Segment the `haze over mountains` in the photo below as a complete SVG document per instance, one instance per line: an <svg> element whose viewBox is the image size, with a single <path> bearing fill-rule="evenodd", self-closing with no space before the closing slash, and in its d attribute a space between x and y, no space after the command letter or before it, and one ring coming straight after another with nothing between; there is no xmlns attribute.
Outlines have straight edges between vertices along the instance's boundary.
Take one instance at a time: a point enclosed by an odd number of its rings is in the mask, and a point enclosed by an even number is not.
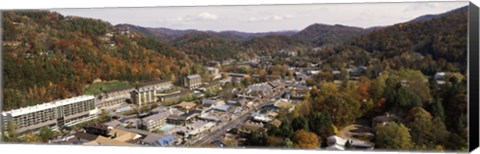
<svg viewBox="0 0 480 154"><path fill-rule="evenodd" d="M132 31L141 33L148 36L167 42L171 42L187 34L192 34L196 33L200 35L198 32L203 32L220 37L221 38L233 40L244 41L255 38L275 35L276 36L286 36L296 41L301 43L319 47L325 44L335 44L340 43L354 37L368 33L375 30L381 29L389 26L374 26L366 28L337 24L333 25L324 24L320 23L314 23L299 31L291 30L253 33L232 30L226 31L204 31L193 29L182 30L160 27L144 27L128 24L119 24L114 26L118 28L122 27L124 28L128 27ZM439 14L429 14L420 16L407 22L415 22L426 21L431 19L448 15L457 12L466 11L467 7L462 7L462 8Z"/></svg>

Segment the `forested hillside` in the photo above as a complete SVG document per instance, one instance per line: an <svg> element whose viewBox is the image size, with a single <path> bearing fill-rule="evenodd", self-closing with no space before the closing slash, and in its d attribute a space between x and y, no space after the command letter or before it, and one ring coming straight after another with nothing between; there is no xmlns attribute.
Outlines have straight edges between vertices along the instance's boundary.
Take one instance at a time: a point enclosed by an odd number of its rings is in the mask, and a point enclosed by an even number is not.
<svg viewBox="0 0 480 154"><path fill-rule="evenodd" d="M177 48L183 51L188 54L191 59L198 62L203 62L211 60L222 60L226 58L233 58L232 55L241 50L240 46L239 41L232 39L224 39L212 34L205 32L195 32L186 34L181 37L174 40L173 45Z"/></svg>
<svg viewBox="0 0 480 154"><path fill-rule="evenodd" d="M340 44L350 39L367 33L366 29L356 27L352 27L341 25L334 25L316 24L312 24L296 34L291 37L296 40L301 42L307 45L318 47L322 46L326 44Z"/></svg>
<svg viewBox="0 0 480 154"><path fill-rule="evenodd" d="M380 59L389 59L388 66L395 69L404 68L410 68L417 69L428 75L432 75L436 72L442 71L459 72L465 74L466 70L467 54L467 8L463 7L450 12L433 17L431 20L409 22L398 24L374 31L367 35L364 35L343 46L344 49L350 49L354 48L360 51L367 51L372 57Z"/></svg>
<svg viewBox="0 0 480 154"><path fill-rule="evenodd" d="M4 11L2 21L4 30L3 37L3 53L4 110L8 110L35 104L83 94L84 87L89 84L95 79L107 80L124 80L134 83L139 81L165 79L169 78L173 79L189 71L191 64L185 53L181 52L169 45L139 34L126 34L114 28L108 23L100 20L75 17L65 17L57 13L45 11Z"/></svg>

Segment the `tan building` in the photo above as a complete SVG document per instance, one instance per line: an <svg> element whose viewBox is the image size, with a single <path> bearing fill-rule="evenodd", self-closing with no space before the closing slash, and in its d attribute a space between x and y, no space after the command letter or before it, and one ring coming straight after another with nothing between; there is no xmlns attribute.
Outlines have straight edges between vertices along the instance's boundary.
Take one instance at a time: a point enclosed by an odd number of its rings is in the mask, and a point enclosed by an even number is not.
<svg viewBox="0 0 480 154"><path fill-rule="evenodd" d="M189 88L190 89L194 89L200 87L201 83L201 76L197 74L193 74L195 75L190 75L186 77L185 77L184 81L185 87Z"/></svg>
<svg viewBox="0 0 480 154"><path fill-rule="evenodd" d="M130 93L135 89L132 87L126 87L128 88L115 89L104 91L98 96L97 97L97 101L96 99L95 106L98 108L105 108L110 107L121 104L126 102L127 99L131 98Z"/></svg>
<svg viewBox="0 0 480 154"><path fill-rule="evenodd" d="M161 103L174 102L178 102L180 101L185 97L189 95L191 95L191 91L179 91L181 92L176 92L165 94L161 94L157 95L158 98Z"/></svg>
<svg viewBox="0 0 480 154"><path fill-rule="evenodd" d="M1 113L4 118L5 126L8 121L14 122L18 127L17 132L20 133L30 130L34 131L46 126L56 129L60 128L64 126L71 126L87 121L91 120L97 117L97 110L95 107L95 97L90 95L84 95L67 99L54 101L24 108L17 109Z"/></svg>
<svg viewBox="0 0 480 154"><path fill-rule="evenodd" d="M136 88L130 93L132 102L141 106L146 104L158 102L157 95L157 91L162 91L173 88L173 84L168 80L161 80L159 81L154 81L142 83L136 86Z"/></svg>

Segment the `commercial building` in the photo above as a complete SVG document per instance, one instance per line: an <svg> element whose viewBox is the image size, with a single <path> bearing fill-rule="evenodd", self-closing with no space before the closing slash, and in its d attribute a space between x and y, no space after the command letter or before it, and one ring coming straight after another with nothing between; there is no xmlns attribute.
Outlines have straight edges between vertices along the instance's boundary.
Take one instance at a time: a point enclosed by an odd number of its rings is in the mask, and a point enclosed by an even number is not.
<svg viewBox="0 0 480 154"><path fill-rule="evenodd" d="M35 131L40 128L47 126L53 129L57 129L66 126L71 126L96 118L97 109L95 107L95 97L91 95L85 95L81 96L60 100L50 102L28 107L24 108L17 109L1 113L4 118L5 126L8 121L14 122L18 127L17 132L20 133L31 130Z"/></svg>
<svg viewBox="0 0 480 154"><path fill-rule="evenodd" d="M131 99L133 103L138 105L141 106L149 103L153 103L157 101L157 99L155 95L155 89L153 88L138 88L140 89L136 89L131 92Z"/></svg>
<svg viewBox="0 0 480 154"><path fill-rule="evenodd" d="M179 125L186 125L188 123L192 122L194 119L195 118L199 116L199 113L195 112L191 112L180 115L171 115L167 117L167 122L168 124Z"/></svg>
<svg viewBox="0 0 480 154"><path fill-rule="evenodd" d="M106 108L121 104L126 102L126 100L130 98L130 92L134 90L134 88L132 87L125 87L127 88L114 89L103 91L98 97L97 95L97 99L95 102L95 106L98 108Z"/></svg>
<svg viewBox="0 0 480 154"><path fill-rule="evenodd" d="M156 130L161 128L166 125L166 120L170 113L168 110L161 110L156 114L154 114L150 116L146 117L142 119L142 123L145 128L150 131Z"/></svg>
<svg viewBox="0 0 480 154"><path fill-rule="evenodd" d="M187 125L177 132L177 134L180 134L185 136L186 137L190 137L195 136L204 132L208 131L215 126L215 123L211 122L203 121L196 121L189 124Z"/></svg>
<svg viewBox="0 0 480 154"><path fill-rule="evenodd" d="M273 88L270 84L266 83L257 83L259 84L254 84L249 86L238 95L238 97L243 98L263 98L269 96L270 96L274 93L274 89Z"/></svg>
<svg viewBox="0 0 480 154"><path fill-rule="evenodd" d="M194 102L186 102L184 101L174 106L176 107L176 108L182 111L186 112L190 112L194 110L197 106L198 105Z"/></svg>
<svg viewBox="0 0 480 154"><path fill-rule="evenodd" d="M167 94L161 94L157 95L158 101L162 103L171 102L178 102L182 100L182 98L184 98L192 93L190 92L192 91L181 91L179 92L175 92Z"/></svg>
<svg viewBox="0 0 480 154"><path fill-rule="evenodd" d="M220 79L221 77L220 72L219 74L219 69L215 67L206 67L206 69L212 77L213 80Z"/></svg>
<svg viewBox="0 0 480 154"><path fill-rule="evenodd" d="M184 81L185 87L189 88L190 89L194 89L200 87L201 83L201 76L197 74L193 74L195 75L190 75L186 77L185 77Z"/></svg>
<svg viewBox="0 0 480 154"><path fill-rule="evenodd" d="M171 134L167 135L162 135L164 136L158 135L149 135L142 140L142 144L150 146L170 146L174 144L175 140L175 136Z"/></svg>
<svg viewBox="0 0 480 154"><path fill-rule="evenodd" d="M434 75L435 81L436 79L437 84L442 85L444 85L446 83L445 79L446 81L446 73L444 72L438 72Z"/></svg>
<svg viewBox="0 0 480 154"><path fill-rule="evenodd" d="M161 80L159 81L154 81L142 83L136 86L136 88L132 91L131 92L131 99L134 104L137 104L141 106L149 103L153 103L158 101L156 93L158 92L156 91L162 91L173 88L173 84L168 80Z"/></svg>

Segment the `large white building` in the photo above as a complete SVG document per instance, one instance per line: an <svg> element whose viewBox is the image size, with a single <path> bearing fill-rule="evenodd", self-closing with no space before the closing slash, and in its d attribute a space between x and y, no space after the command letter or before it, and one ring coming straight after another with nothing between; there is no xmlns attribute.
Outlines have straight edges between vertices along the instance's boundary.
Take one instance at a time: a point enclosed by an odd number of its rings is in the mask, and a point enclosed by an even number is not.
<svg viewBox="0 0 480 154"><path fill-rule="evenodd" d="M4 118L4 127L8 126L7 125L8 121L14 122L18 128L16 132L20 133L31 130L34 131L40 128L48 126L53 129L57 129L66 126L71 126L87 121L91 120L97 117L97 110L95 106L95 97L91 95L84 95L82 96L74 97L66 99L54 101L24 108L22 108L4 112L1 113Z"/></svg>

